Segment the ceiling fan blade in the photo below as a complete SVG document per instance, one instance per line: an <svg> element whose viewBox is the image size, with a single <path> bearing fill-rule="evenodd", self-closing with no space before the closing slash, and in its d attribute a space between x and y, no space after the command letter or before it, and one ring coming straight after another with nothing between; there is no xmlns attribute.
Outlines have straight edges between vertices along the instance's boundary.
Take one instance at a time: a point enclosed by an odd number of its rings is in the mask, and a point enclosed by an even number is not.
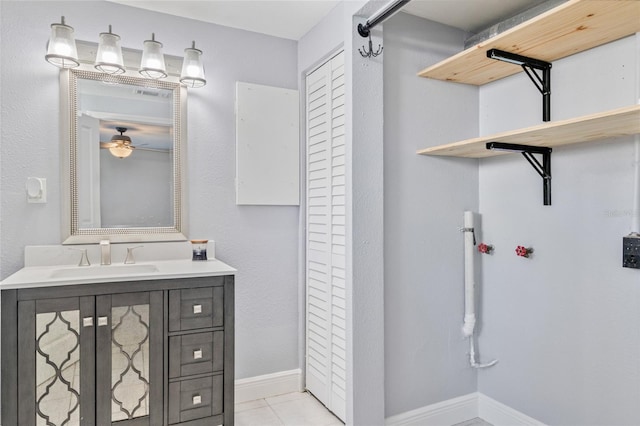
<svg viewBox="0 0 640 426"><path fill-rule="evenodd" d="M115 147L119 144L112 142L100 142L100 148L106 149L114 147Z"/></svg>

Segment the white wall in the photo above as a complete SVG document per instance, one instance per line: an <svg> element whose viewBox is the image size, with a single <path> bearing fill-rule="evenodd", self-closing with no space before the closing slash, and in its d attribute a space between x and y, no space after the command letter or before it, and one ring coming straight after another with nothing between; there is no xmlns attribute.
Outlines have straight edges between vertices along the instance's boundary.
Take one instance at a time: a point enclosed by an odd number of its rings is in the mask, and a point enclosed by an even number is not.
<svg viewBox="0 0 640 426"><path fill-rule="evenodd" d="M384 173L385 363L385 396L387 417L476 391L476 373L468 364L468 343L462 336L461 329L464 312L463 237L459 230L462 225L463 211L478 209L478 160L420 156L415 153L418 149L476 136L478 132L478 88L417 77L416 72L462 50L465 32L400 12L384 24Z"/></svg>
<svg viewBox="0 0 640 426"><path fill-rule="evenodd" d="M484 242L496 245L494 256L483 256L482 293L483 322L480 343L486 358L500 358L498 365L479 373L479 391L547 424L600 425L640 425L640 326L640 271L621 268L622 237L630 232L632 210L633 137L554 149L552 156L552 206L542 206L542 180L519 154L484 160L480 164L480 207ZM637 96L639 45L634 36L554 62L552 70L552 119L557 120L635 104ZM525 75L519 74L480 88L481 133L486 134L541 123L541 96ZM513 251L517 245L531 246L536 250L532 259L517 258Z"/></svg>
<svg viewBox="0 0 640 426"><path fill-rule="evenodd" d="M298 368L298 326L297 281L298 207L235 206L234 176L235 158L234 93L236 80L293 89L297 88L297 44L293 41L156 13L106 2L2 1L0 5L2 62L0 66L1 100L0 250L1 263L0 278L4 278L22 267L23 247L29 245L60 243L59 100L58 71L43 59L51 25L65 15L68 23L75 28L77 39L96 41L98 34L113 23L113 31L121 35L123 46L138 49L153 31L162 43L166 54L181 55L194 39L203 53L208 83L203 89L189 90L188 111L188 176L190 237L215 239L217 257L239 269L236 279L236 375L241 378ZM27 204L23 190L27 176L47 177L49 191L47 204Z"/></svg>

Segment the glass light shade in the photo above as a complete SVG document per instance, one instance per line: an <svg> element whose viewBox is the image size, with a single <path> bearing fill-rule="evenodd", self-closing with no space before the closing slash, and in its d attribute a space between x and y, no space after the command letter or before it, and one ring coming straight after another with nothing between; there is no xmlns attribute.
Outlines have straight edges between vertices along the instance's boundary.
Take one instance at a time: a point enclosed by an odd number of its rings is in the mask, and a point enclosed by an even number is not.
<svg viewBox="0 0 640 426"><path fill-rule="evenodd" d="M65 19L63 15L60 24L51 24L51 36L48 43L45 59L50 63L60 68L74 68L79 66L78 56L74 36L74 29L65 24Z"/></svg>
<svg viewBox="0 0 640 426"><path fill-rule="evenodd" d="M120 36L111 32L111 25L109 25L109 32L100 34L99 36L100 40L95 63L95 68L102 72L114 75L125 73L123 62L122 50L120 44Z"/></svg>
<svg viewBox="0 0 640 426"><path fill-rule="evenodd" d="M109 148L110 153L114 156L120 158L125 158L129 156L130 156L133 151L133 147L122 145L121 145Z"/></svg>
<svg viewBox="0 0 640 426"><path fill-rule="evenodd" d="M144 41L144 45L140 68L139 73L145 77L153 79L159 79L167 76L164 58L162 51L163 44L155 40L155 34L152 34L152 39Z"/></svg>
<svg viewBox="0 0 640 426"><path fill-rule="evenodd" d="M194 41L191 48L186 48L183 63L180 80L180 82L191 88L197 88L206 85L206 81L204 71L204 67L201 59L202 51L195 48L195 41Z"/></svg>

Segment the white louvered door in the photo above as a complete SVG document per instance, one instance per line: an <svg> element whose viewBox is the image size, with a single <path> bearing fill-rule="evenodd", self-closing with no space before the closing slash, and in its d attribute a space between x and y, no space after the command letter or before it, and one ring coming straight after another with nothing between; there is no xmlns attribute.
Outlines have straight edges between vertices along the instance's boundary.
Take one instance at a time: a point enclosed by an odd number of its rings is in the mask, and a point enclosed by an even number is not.
<svg viewBox="0 0 640 426"><path fill-rule="evenodd" d="M341 52L306 77L306 85L306 243L306 386L319 400L344 421L346 410L346 368L345 239L345 180L344 53Z"/></svg>

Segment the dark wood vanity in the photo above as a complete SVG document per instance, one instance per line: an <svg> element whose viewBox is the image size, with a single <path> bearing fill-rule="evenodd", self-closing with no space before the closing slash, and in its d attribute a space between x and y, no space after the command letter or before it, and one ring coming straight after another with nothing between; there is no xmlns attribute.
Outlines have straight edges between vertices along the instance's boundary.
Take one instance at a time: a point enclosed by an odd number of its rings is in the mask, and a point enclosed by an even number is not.
<svg viewBox="0 0 640 426"><path fill-rule="evenodd" d="M179 425L202 426L234 424L234 275L113 282L104 283L10 288L1 290L2 347L2 424L26 426L39 424L70 425Z"/></svg>

